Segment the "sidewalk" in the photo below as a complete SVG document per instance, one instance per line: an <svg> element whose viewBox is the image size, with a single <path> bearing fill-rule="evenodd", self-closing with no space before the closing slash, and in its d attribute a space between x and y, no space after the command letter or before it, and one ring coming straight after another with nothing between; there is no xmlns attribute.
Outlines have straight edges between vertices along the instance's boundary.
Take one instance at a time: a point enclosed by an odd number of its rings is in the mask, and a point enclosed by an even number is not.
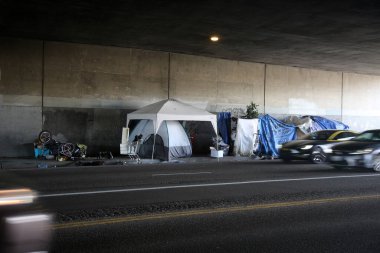
<svg viewBox="0 0 380 253"><path fill-rule="evenodd" d="M226 162L249 161L255 160L256 159L251 157L233 156L227 156L220 158L216 158L204 156L200 156L185 158L179 158L174 160L168 161L162 161L154 159L141 159L139 163L135 160L132 160L124 156L116 157L112 159L100 159L93 157L89 157L84 159L76 160L61 161L41 159L29 158L0 158L0 170L23 169L42 169L64 167L94 166L101 166L124 165L126 166L134 164L147 164L168 163L203 163Z"/></svg>

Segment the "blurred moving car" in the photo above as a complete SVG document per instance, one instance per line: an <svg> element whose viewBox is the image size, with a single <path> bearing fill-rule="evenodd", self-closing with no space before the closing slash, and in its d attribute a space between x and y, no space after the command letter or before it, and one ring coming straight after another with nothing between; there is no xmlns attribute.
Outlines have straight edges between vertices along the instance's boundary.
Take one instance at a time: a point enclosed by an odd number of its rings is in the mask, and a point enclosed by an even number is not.
<svg viewBox="0 0 380 253"><path fill-rule="evenodd" d="M336 145L331 148L328 153L329 155L328 159L330 164L336 168L353 167L361 167L371 169L376 172L380 172L380 128L375 130L371 130L365 131L349 141Z"/></svg>
<svg viewBox="0 0 380 253"><path fill-rule="evenodd" d="M51 231L52 215L46 212L37 202L37 193L27 188L20 188L11 184L5 179L9 178L5 172L1 172L0 175L1 179L0 184L0 252L8 253L29 252L48 252L51 236Z"/></svg>
<svg viewBox="0 0 380 253"><path fill-rule="evenodd" d="M297 140L294 140L283 144L279 149L279 157L286 162L289 162L293 160L308 160L314 163L324 163L326 160L326 156L325 149L326 149L340 141L348 140L358 135L355 132L347 130L321 130L309 134Z"/></svg>

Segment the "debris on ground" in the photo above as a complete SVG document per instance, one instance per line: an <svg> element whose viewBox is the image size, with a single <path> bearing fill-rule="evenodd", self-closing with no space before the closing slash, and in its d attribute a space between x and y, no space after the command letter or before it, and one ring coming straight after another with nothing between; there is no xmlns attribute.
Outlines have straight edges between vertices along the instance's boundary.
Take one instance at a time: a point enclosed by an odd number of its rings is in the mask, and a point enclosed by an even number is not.
<svg viewBox="0 0 380 253"><path fill-rule="evenodd" d="M114 158L112 154L113 153L109 151L105 151L103 152L99 152L98 157L98 159L112 159Z"/></svg>
<svg viewBox="0 0 380 253"><path fill-rule="evenodd" d="M96 160L94 161L77 161L75 164L75 165L80 166L97 166L104 165L104 161L100 160Z"/></svg>
<svg viewBox="0 0 380 253"><path fill-rule="evenodd" d="M48 160L53 160L62 161L73 160L76 158L86 158L87 146L83 144L75 144L67 142L63 143L53 139L51 134L48 130L44 130L39 133L38 137L34 143L34 152L35 158L42 158Z"/></svg>

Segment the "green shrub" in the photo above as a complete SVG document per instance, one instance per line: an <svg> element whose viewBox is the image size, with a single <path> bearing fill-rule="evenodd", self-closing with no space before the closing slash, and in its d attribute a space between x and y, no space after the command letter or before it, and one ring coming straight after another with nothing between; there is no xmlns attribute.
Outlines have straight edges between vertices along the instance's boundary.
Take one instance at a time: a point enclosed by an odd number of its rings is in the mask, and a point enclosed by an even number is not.
<svg viewBox="0 0 380 253"><path fill-rule="evenodd" d="M260 106L252 102L248 105L247 106L246 113L246 117L247 119L251 119L258 118L258 106Z"/></svg>

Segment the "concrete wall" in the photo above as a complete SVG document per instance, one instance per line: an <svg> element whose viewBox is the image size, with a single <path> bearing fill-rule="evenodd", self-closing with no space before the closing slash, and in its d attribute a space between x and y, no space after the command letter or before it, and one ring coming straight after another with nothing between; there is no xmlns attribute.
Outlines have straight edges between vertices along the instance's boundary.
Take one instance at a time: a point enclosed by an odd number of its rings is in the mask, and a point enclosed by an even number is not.
<svg viewBox="0 0 380 253"><path fill-rule="evenodd" d="M135 109L152 102L158 101L167 98L168 68L168 54L164 53L131 49L77 44L47 42L45 48L45 72L44 105L48 107L98 108L120 108Z"/></svg>
<svg viewBox="0 0 380 253"><path fill-rule="evenodd" d="M343 76L344 83L343 90L343 98L342 102L343 106L342 114L344 122L351 126L352 129L360 130L369 129L380 128L380 101L379 97L380 91L380 76L374 76L364 75L349 73L345 73Z"/></svg>
<svg viewBox="0 0 380 253"><path fill-rule="evenodd" d="M189 103L212 112L224 111L233 108L245 108L252 101L260 105L259 109L263 112L264 98L264 64L250 63L246 62L232 61L203 57L175 54L171 54L170 75L170 97Z"/></svg>
<svg viewBox="0 0 380 253"><path fill-rule="evenodd" d="M0 156L30 156L31 152L33 148L32 144L36 134L40 131L42 124L41 98L42 68L42 47L43 43L40 41L35 41L1 38L0 41Z"/></svg>
<svg viewBox="0 0 380 253"><path fill-rule="evenodd" d="M274 116L289 115L322 115L334 119L341 120L341 107L342 85L342 73L299 68L282 66L267 65L266 75L265 96L265 112Z"/></svg>
<svg viewBox="0 0 380 253"><path fill-rule="evenodd" d="M121 137L121 129L125 124L127 112L169 97L174 98L212 112L224 111L243 112L250 101L260 105L258 110L280 118L287 115L319 115L334 119L342 120L356 130L380 127L380 114L377 110L380 102L376 97L380 90L380 77L364 75L235 61L179 54L124 48L66 43L0 38L0 157L9 156L33 156L32 143L42 129L49 129L57 140L88 144L91 155L104 150L117 154Z"/></svg>
<svg viewBox="0 0 380 253"><path fill-rule="evenodd" d="M102 46L47 42L45 46L44 57L45 61L44 98L44 128L50 130L64 141L88 144L88 154L95 154L101 151L110 151L118 154L122 127L125 126L127 112L153 102L167 98L168 88L168 54L157 52Z"/></svg>

